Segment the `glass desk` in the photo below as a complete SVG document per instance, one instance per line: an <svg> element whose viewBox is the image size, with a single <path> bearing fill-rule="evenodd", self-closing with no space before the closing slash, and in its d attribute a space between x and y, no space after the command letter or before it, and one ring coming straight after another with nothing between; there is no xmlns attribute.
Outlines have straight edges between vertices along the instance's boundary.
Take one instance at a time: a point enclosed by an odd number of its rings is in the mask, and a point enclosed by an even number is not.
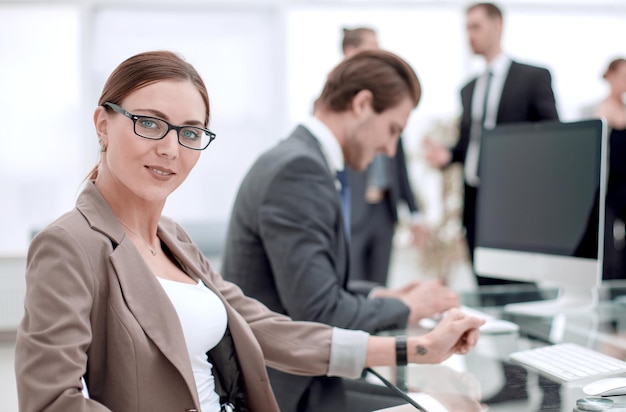
<svg viewBox="0 0 626 412"><path fill-rule="evenodd" d="M539 293L544 299L556 296L557 290L539 290L525 285L503 285L482 287L479 292L461 295L462 303L503 319L511 320L521 326L518 333L482 334L477 345L467 356L454 356L441 365L409 365L405 367L377 368L379 372L409 392L421 392L430 395L442 404L451 412L478 411L503 412L535 412L540 411L577 412L576 401L587 396L581 389L590 380L561 384L509 361L508 356L513 352L553 343L570 342L585 346L620 359L626 359L626 281L605 282L599 292L600 301L596 309L590 313L562 314L551 317L532 317L505 313L502 307L506 304L536 299ZM422 334L425 330L416 325L402 331L388 333ZM384 410L391 412L414 411L413 406L408 405ZM626 405L626 396L611 398ZM626 410L612 408L612 412Z"/></svg>

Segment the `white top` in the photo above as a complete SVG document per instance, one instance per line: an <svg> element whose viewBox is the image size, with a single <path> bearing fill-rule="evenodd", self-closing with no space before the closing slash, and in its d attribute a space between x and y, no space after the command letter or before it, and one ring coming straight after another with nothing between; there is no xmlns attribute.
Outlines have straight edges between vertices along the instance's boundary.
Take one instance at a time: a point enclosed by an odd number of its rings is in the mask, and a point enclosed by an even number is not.
<svg viewBox="0 0 626 412"><path fill-rule="evenodd" d="M215 390L215 384L212 372L212 365L208 362L206 353L220 342L225 333L227 324L227 315L225 307L217 295L200 281L194 285L165 279L157 277L177 312L184 335L197 388L202 412L220 412L219 397Z"/></svg>
<svg viewBox="0 0 626 412"><path fill-rule="evenodd" d="M467 151L464 167L465 180L468 185L476 187L479 185L479 179L477 175L478 161L480 149L480 141L483 129L490 129L496 126L498 108L499 108L502 90L512 62L510 58L504 54L499 54L489 65L483 74L477 78L472 98L471 110L472 123L470 131L470 140ZM480 124L483 114L483 104L485 97L487 83L488 73L491 73L491 78L484 120L484 124Z"/></svg>
<svg viewBox="0 0 626 412"><path fill-rule="evenodd" d="M472 99L472 118L479 123L482 118L483 100L484 102L487 77L488 71L493 75L490 83L489 94L487 102L487 113L485 114L484 127L489 129L496 127L497 114L504 84L512 61L506 54L501 54L492 60L485 71L477 80Z"/></svg>

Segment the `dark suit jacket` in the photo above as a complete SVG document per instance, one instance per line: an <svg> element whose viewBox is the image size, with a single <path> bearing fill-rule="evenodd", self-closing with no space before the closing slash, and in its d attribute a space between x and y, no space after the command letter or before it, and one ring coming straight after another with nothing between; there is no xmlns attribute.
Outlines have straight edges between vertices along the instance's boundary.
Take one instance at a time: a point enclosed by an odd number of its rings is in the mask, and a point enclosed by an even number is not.
<svg viewBox="0 0 626 412"><path fill-rule="evenodd" d="M496 119L496 124L546 120L557 120L558 116L551 81L551 74L547 69L524 64L513 61L510 66L502 91ZM477 79L475 78L461 89L461 98L463 110L461 121L459 141L452 151L452 162L464 162L470 138L472 103L472 98Z"/></svg>
<svg viewBox="0 0 626 412"><path fill-rule="evenodd" d="M390 185L389 190L389 194L384 200L394 223L397 222L398 218L397 206L400 201L404 201L412 213L418 210L414 194L409 179L402 139L399 139L395 156L391 158L386 162ZM371 224L367 204L364 199L367 186L367 172L357 172L348 168L347 171L351 193L351 222L352 226L357 228L367 224Z"/></svg>
<svg viewBox="0 0 626 412"><path fill-rule="evenodd" d="M608 183L606 199L607 205L614 208L621 220L625 217L624 212L626 212L626 129L611 129L609 136L609 168Z"/></svg>
<svg viewBox="0 0 626 412"><path fill-rule="evenodd" d="M555 100L551 84L551 75L547 69L523 64L512 61L505 81L503 86L496 118L496 124L500 124L558 119ZM460 127L460 136L456 145L452 150L452 162L465 162L468 147L470 140L470 132L472 125L472 99L477 79L474 79L461 89L461 97L463 110ZM466 237L471 259L473 259L473 251L475 243L476 207L477 194L479 189L466 184L464 192L463 224L466 230ZM497 282L491 280L487 283Z"/></svg>
<svg viewBox="0 0 626 412"><path fill-rule="evenodd" d="M335 326L372 332L406 326L409 309L397 299L368 299L347 290L349 253L345 237L340 198L336 184L316 139L305 127L299 125L290 137L265 153L256 161L241 184L231 215L222 266L222 271L225 278L238 284L247 295L257 298L274 310L298 320L316 321ZM326 377L311 378L271 373L272 385L283 411L293 410L288 405L295 405L303 394L315 381L334 379ZM325 401L333 403L330 395Z"/></svg>
<svg viewBox="0 0 626 412"><path fill-rule="evenodd" d="M20 411L134 411L138 412L199 410L197 390L178 316L167 295L125 232L106 202L91 182L78 199L75 209L60 218L36 236L29 249L26 280L25 314L17 333L15 364ZM239 359L249 410L262 412L279 410L268 380L266 365L304 374L318 375L327 373L332 329L324 325L291 322L287 317L271 312L257 301L243 295L240 289L219 276L181 227L170 219L162 218L157 234L189 276L204 282L220 299L226 307L229 327ZM81 394L80 376L86 379L91 399L85 399Z"/></svg>

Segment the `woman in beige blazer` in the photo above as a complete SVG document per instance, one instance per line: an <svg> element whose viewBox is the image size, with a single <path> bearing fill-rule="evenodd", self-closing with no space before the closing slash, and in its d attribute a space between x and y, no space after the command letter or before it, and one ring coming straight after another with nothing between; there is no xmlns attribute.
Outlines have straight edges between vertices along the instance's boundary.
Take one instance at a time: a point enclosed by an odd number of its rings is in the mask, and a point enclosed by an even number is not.
<svg viewBox="0 0 626 412"><path fill-rule="evenodd" d="M221 278L178 224L160 215L168 197L186 178L202 152L216 136L208 130L209 102L204 84L193 67L171 52L147 52L131 57L118 66L107 81L93 118L102 153L73 209L35 236L29 249L26 281L25 314L17 334L15 364L20 411L193 411L214 412L225 410L269 412L278 410L266 373L266 365L295 374L358 377L364 367L404 362L437 363L456 353L466 353L476 342L481 321L454 311L433 331L425 336L409 337L406 344L392 337L372 337L364 332L345 330L307 322L294 322L242 294L239 288Z"/></svg>

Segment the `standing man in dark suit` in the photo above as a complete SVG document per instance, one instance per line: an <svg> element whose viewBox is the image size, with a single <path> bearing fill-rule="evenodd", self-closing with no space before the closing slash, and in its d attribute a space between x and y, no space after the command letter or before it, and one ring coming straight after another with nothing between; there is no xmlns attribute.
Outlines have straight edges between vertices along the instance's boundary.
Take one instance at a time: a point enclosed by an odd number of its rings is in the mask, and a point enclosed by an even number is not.
<svg viewBox="0 0 626 412"><path fill-rule="evenodd" d="M404 202L412 214L411 231L416 242L423 238L424 234L414 194L409 179L402 139L399 137L394 157L389 157L383 154L376 155L371 163L365 171L356 171L348 167L346 170L351 191L351 230L350 253L350 279L371 281L382 285L387 284L394 234L398 216L397 204ZM350 29L343 28L342 51L346 59L361 51L379 49L379 44L376 31L366 27Z"/></svg>
<svg viewBox="0 0 626 412"><path fill-rule="evenodd" d="M466 9L466 26L470 45L473 52L486 58L487 67L484 73L470 81L461 91L461 99L463 110L460 128L460 137L455 147L450 150L426 140L426 157L430 164L437 167L444 167L453 162L462 162L464 166L464 202L463 219L470 256L473 262L475 239L476 200L479 184L478 171L480 140L484 128L492 128L498 124L558 119L550 72L546 69L519 63L510 59L502 50L501 41L503 22L502 12L494 3L475 3ZM500 280L477 276L478 285L501 283Z"/></svg>
<svg viewBox="0 0 626 412"><path fill-rule="evenodd" d="M458 305L458 296L436 281L413 282L398 290L363 288L356 290L348 285L349 259L348 229L349 197L343 172L346 166L363 171L378 152L393 156L400 135L412 110L417 106L422 91L413 69L403 60L388 51L372 50L362 52L342 62L330 73L320 96L314 104L314 115L296 127L290 136L263 154L254 164L242 182L231 213L222 265L223 276L241 287L245 293L258 299L274 310L299 320L316 321L339 327L375 332L387 329L405 328L408 324ZM325 411L363 411L350 402L342 379L331 377L310 377L291 375L270 368L268 373L282 412ZM399 398L392 398L379 407L400 403ZM366 410L376 409L376 403L369 403Z"/></svg>

